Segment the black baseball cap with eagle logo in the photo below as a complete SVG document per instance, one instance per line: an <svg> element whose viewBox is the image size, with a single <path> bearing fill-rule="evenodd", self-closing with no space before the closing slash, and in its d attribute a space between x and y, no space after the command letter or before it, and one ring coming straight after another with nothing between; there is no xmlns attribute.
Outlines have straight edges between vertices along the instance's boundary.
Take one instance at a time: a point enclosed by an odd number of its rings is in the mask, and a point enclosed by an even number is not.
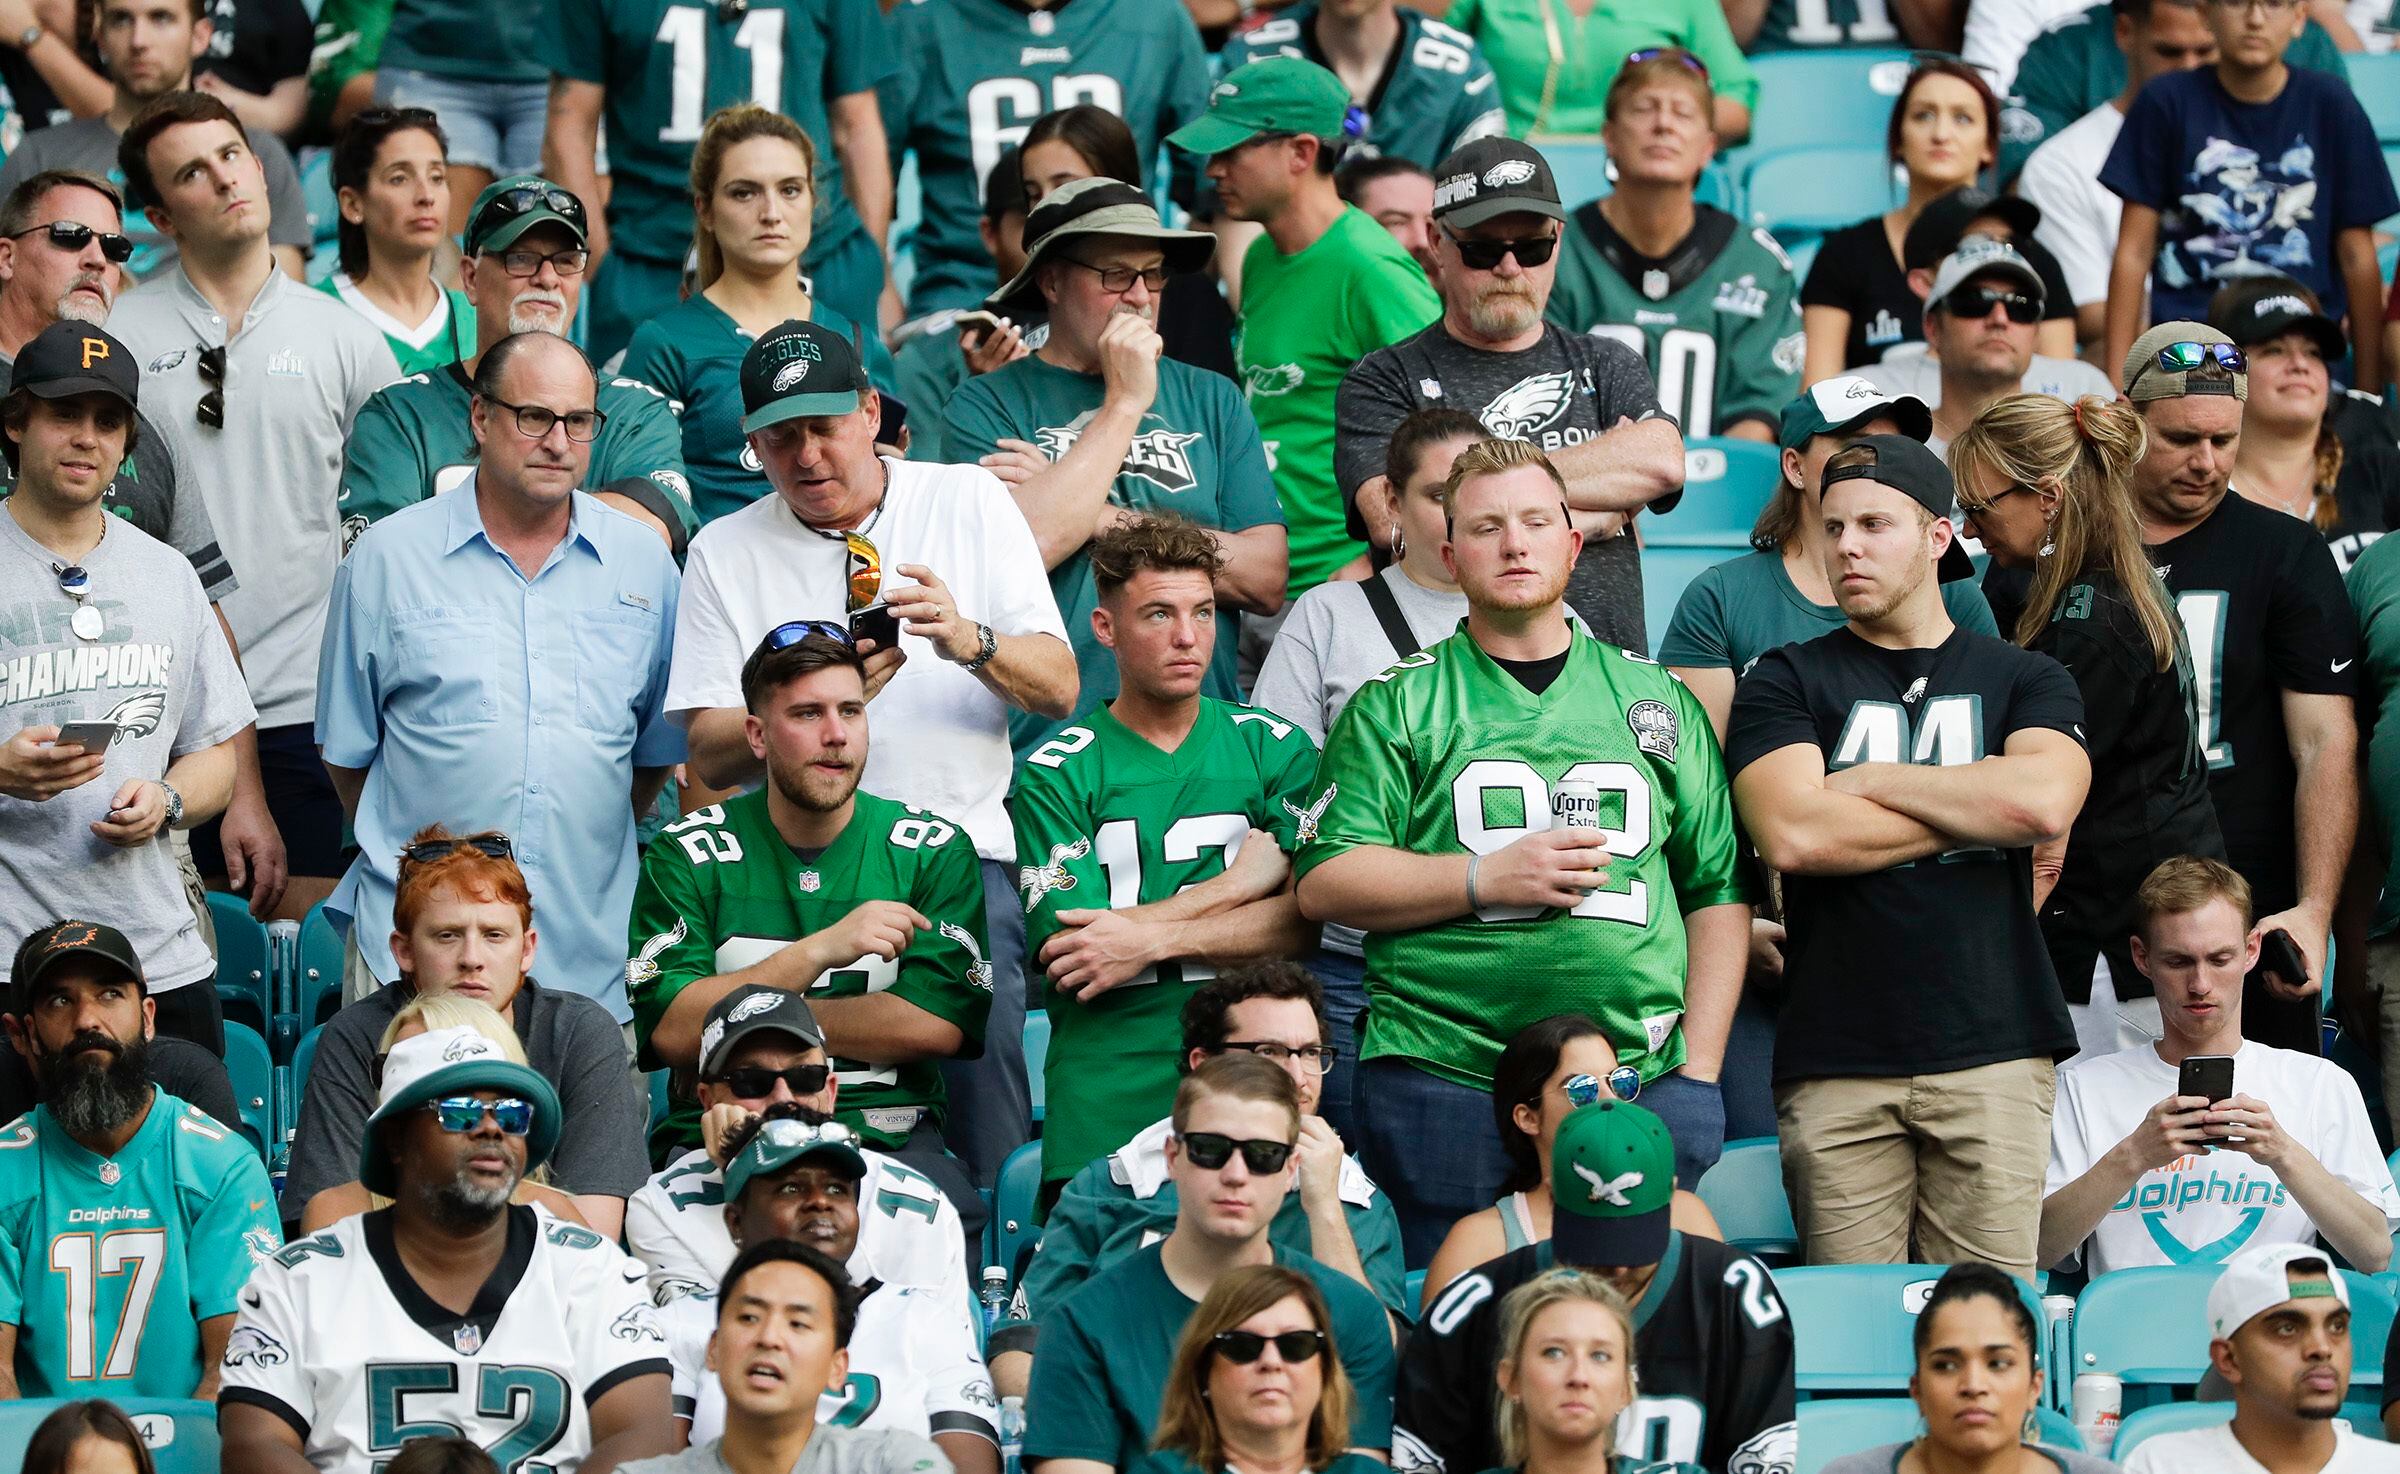
<svg viewBox="0 0 2400 1474"><path fill-rule="evenodd" d="M28 342L15 359L10 387L48 400L95 393L113 396L130 408L138 402L139 370L129 349L102 328L64 318L50 325Z"/></svg>

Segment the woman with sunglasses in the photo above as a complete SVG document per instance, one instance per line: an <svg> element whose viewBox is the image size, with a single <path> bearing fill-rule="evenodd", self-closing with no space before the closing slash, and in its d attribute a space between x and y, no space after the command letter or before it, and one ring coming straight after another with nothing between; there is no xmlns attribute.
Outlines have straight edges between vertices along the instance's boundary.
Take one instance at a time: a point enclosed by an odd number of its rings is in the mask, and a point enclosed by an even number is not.
<svg viewBox="0 0 2400 1474"><path fill-rule="evenodd" d="M405 376L464 360L475 344L474 308L462 291L445 288L436 275L436 260L450 238L451 193L446 135L430 110L376 108L359 113L336 139L331 170L339 205L339 268L316 285L346 303L382 330Z"/></svg>
<svg viewBox="0 0 2400 1474"><path fill-rule="evenodd" d="M2073 403L2027 393L1988 406L1948 448L1960 505L2000 576L2031 577L2020 603L2000 612L2003 632L2021 646L2053 656L2073 674L2084 703L2083 739L2092 767L2090 792L2066 840L2034 847L2034 897L2048 949L2084 1050L2104 1054L2155 1040L2161 1029L2158 1005L2127 952L2135 891L2160 855L2225 856L2193 722L2195 695L2191 658L2173 598L2151 568L2128 487L2145 445L2144 420L2131 406L2090 395Z"/></svg>
<svg viewBox="0 0 2400 1474"><path fill-rule="evenodd" d="M1549 1176L1552 1143L1570 1111L1610 1098L1632 1100L1641 1092L1638 1072L1618 1064L1618 1056L1598 1024L1579 1014L1559 1014L1530 1025L1507 1043L1495 1068L1492 1095L1494 1116L1510 1168L1504 1197L1492 1207L1457 1222L1428 1265L1421 1304L1428 1308L1455 1277L1502 1254L1550 1239L1554 1202ZM1671 1205L1671 1226L1687 1234L1721 1240L1722 1232L1705 1204L1693 1192L1678 1190Z"/></svg>
<svg viewBox="0 0 2400 1474"><path fill-rule="evenodd" d="M1158 1421L1154 1453L1134 1467L1137 1474L1380 1474L1380 1462L1347 1451L1355 1389L1337 1357L1326 1302L1309 1276L1275 1264L1233 1270L1219 1281L1191 1315L1175 1351Z"/></svg>
<svg viewBox="0 0 2400 1474"><path fill-rule="evenodd" d="M742 358L756 338L787 320L815 322L862 345L869 376L878 389L889 394L897 373L879 335L815 299L799 265L811 239L816 193L816 150L807 133L789 118L751 103L722 109L709 119L694 149L690 174L698 290L636 329L622 361L621 373L656 387L684 405L681 422L685 468L692 482L694 508L702 525L768 494L768 485L740 427L743 411L739 374Z"/></svg>
<svg viewBox="0 0 2400 1474"><path fill-rule="evenodd" d="M1738 143L1749 134L1759 92L1757 77L1734 38L1719 0L1454 0L1444 19L1476 41L1496 76L1510 135L1540 143L1547 138L1597 139L1605 123L1605 98L1618 70L1629 59L1665 46L1690 52L1713 86L1712 128L1724 144Z"/></svg>

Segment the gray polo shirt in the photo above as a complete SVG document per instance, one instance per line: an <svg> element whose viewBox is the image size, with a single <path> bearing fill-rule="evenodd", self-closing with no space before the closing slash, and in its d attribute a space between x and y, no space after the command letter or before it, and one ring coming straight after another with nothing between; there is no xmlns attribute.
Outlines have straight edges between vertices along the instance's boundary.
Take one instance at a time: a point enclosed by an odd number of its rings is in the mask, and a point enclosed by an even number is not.
<svg viewBox="0 0 2400 1474"><path fill-rule="evenodd" d="M604 1007L584 997L545 988L528 977L513 1002L515 1027L530 1066L558 1090L565 1123L549 1167L552 1186L571 1194L630 1197L647 1182L649 1170L643 1135L648 1105L635 1081L621 1030ZM375 1069L380 1037L414 992L405 986L389 986L343 1009L322 1028L291 1149L282 1210L287 1221L298 1219L307 1202L320 1191L355 1181L364 1128L378 1097Z"/></svg>
<svg viewBox="0 0 2400 1474"><path fill-rule="evenodd" d="M347 428L371 395L400 376L383 333L345 305L268 268L237 334L228 340L223 319L178 268L122 297L108 325L141 363L141 409L154 422L191 429L177 434L186 467L206 497L222 550L242 585L220 603L238 641L261 729L307 724L313 721L319 648L333 575L340 558L339 479ZM226 346L222 429L199 425L196 407L211 387L199 372L203 351Z"/></svg>
<svg viewBox="0 0 2400 1474"><path fill-rule="evenodd" d="M901 1431L826 1427L820 1423L813 1431L791 1474L951 1474L952 1464L939 1447L923 1436ZM669 1455L639 1460L621 1466L621 1474L731 1474L732 1467L720 1454L721 1438Z"/></svg>
<svg viewBox="0 0 2400 1474"><path fill-rule="evenodd" d="M28 132L0 166L0 198L36 173L51 169L73 169L101 175L123 193L128 183L118 166L119 134L104 115L69 121ZM270 244L296 247L304 256L310 253L314 235L301 182L288 149L271 133L250 131L248 139L261 164L267 190ZM175 268L178 248L157 231L144 210L129 206L124 213L124 231L137 247L125 270L128 281L148 281Z"/></svg>

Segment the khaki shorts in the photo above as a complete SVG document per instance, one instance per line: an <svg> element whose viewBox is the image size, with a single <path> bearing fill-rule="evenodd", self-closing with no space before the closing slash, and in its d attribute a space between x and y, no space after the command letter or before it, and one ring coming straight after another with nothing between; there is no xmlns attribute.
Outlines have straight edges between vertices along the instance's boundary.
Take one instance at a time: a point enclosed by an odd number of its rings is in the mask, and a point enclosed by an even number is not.
<svg viewBox="0 0 2400 1474"><path fill-rule="evenodd" d="M1776 1095L1784 1177L1808 1264L1986 1261L2027 1279L2033 1275L2055 1092L2055 1065L2039 1057L1932 1075L1807 1080L1778 1087Z"/></svg>

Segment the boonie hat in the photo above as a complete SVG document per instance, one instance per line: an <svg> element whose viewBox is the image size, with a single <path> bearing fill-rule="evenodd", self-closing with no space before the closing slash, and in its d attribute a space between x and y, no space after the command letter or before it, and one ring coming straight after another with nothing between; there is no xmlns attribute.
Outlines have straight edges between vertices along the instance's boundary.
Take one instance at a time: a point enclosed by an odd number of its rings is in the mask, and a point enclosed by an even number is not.
<svg viewBox="0 0 2400 1474"><path fill-rule="evenodd" d="M1171 146L1207 158L1268 134L1309 134L1332 142L1345 138L1351 103L1346 86L1328 69L1298 57L1270 56L1239 67L1212 87L1206 112L1166 138Z"/></svg>
<svg viewBox="0 0 2400 1474"><path fill-rule="evenodd" d="M1932 412L1922 399L1912 395L1889 393L1871 381L1858 375L1843 375L1820 381L1786 404L1779 421L1779 443L1782 449L1799 450L1818 435L1845 435L1867 421L1884 416L1895 420L1903 433L1921 442L1931 436Z"/></svg>
<svg viewBox="0 0 2400 1474"><path fill-rule="evenodd" d="M860 354L848 338L817 323L790 319L760 336L743 355L739 376L745 414L741 426L746 435L793 418L842 415L856 411L869 384Z"/></svg>
<svg viewBox="0 0 2400 1474"><path fill-rule="evenodd" d="M1565 213L1552 169L1539 151L1511 137L1489 137L1465 143L1443 159L1434 172L1436 187L1432 217L1462 229L1508 213L1532 213L1563 222Z"/></svg>
<svg viewBox="0 0 2400 1474"><path fill-rule="evenodd" d="M2247 369L2233 370L2217 361L2216 348L2237 349L2230 336L2200 321L2179 320L2157 324L2135 341L2123 363L2121 383L2126 398L2137 403L2196 395L2227 396L2247 402ZM2177 361L2173 366L2162 360L2162 354Z"/></svg>
<svg viewBox="0 0 2400 1474"><path fill-rule="evenodd" d="M1096 177L1065 183L1045 196L1027 215L1024 233L1027 265L982 304L999 313L1043 306L1036 280L1038 269L1079 238L1110 237L1155 243L1164 250L1166 271L1179 274L1197 271L1205 266L1216 245L1215 237L1204 232L1165 228L1150 197L1138 188L1110 178Z"/></svg>
<svg viewBox="0 0 2400 1474"><path fill-rule="evenodd" d="M104 963L147 988L139 956L121 931L102 923L79 919L62 919L46 925L23 939L14 956L10 983L11 1011L20 1016L27 1012L43 978L60 966L78 958Z"/></svg>
<svg viewBox="0 0 2400 1474"><path fill-rule="evenodd" d="M63 318L49 325L24 345L14 361L10 391L23 390L46 400L96 392L115 397L131 408L137 403L139 372L129 349L101 327Z"/></svg>
<svg viewBox="0 0 2400 1474"><path fill-rule="evenodd" d="M1882 434L1862 437L1844 448L1844 454L1865 447L1873 452L1873 460L1825 470L1821 490L1828 495L1836 484L1854 479L1867 480L1904 492L1935 517L1948 519L1955 504L1955 484L1947 464L1925 444L1906 435ZM1938 563L1939 580L1946 582L1972 577L1974 570L1972 560L1955 538Z"/></svg>
<svg viewBox="0 0 2400 1474"><path fill-rule="evenodd" d="M2313 1245L2288 1243L2254 1246L2228 1259L2209 1293L2206 1306L2211 1339L2228 1339L2254 1317L2294 1299L2335 1297L2346 1309L2351 1303L2347 1285L2324 1251ZM2290 1277L2293 1270L2323 1274L2326 1283L2292 1284Z"/></svg>
<svg viewBox="0 0 2400 1474"><path fill-rule="evenodd" d="M749 1182L757 1176L778 1172L809 1157L826 1157L854 1180L865 1176L868 1165L858 1146L857 1134L842 1122L830 1120L814 1124L789 1117L766 1120L749 1143L727 1164L724 1174L724 1198L728 1204L737 1202Z"/></svg>
<svg viewBox="0 0 2400 1474"><path fill-rule="evenodd" d="M548 1160L556 1146L562 1125L562 1108L555 1090L539 1073L509 1060L499 1044L469 1026L429 1030L394 1044L384 1061L381 1096L361 1138L358 1178L372 1192L388 1197L396 1194L397 1183L392 1154L378 1138L381 1124L439 1098L485 1089L504 1091L533 1104L533 1125L527 1135L524 1170L528 1173Z"/></svg>
<svg viewBox="0 0 2400 1474"><path fill-rule="evenodd" d="M464 234L464 255L473 256L509 247L533 227L545 223L559 223L573 235L578 246L588 245L585 206L575 194L537 174L520 174L494 181L476 196Z"/></svg>
<svg viewBox="0 0 2400 1474"><path fill-rule="evenodd" d="M1654 1113L1630 1102L1606 1099L1571 1111L1554 1138L1551 1159L1554 1206L1553 1246L1558 1263L1578 1267L1630 1267L1659 1263L1668 1244L1675 1177L1673 1144L1668 1130Z"/></svg>
<svg viewBox="0 0 2400 1474"><path fill-rule="evenodd" d="M700 1076L710 1080L722 1075L733 1052L745 1040L761 1033L779 1033L797 1040L805 1047L822 1048L824 1034L804 996L795 992L758 983L739 986L719 998L705 1014L698 1055Z"/></svg>

